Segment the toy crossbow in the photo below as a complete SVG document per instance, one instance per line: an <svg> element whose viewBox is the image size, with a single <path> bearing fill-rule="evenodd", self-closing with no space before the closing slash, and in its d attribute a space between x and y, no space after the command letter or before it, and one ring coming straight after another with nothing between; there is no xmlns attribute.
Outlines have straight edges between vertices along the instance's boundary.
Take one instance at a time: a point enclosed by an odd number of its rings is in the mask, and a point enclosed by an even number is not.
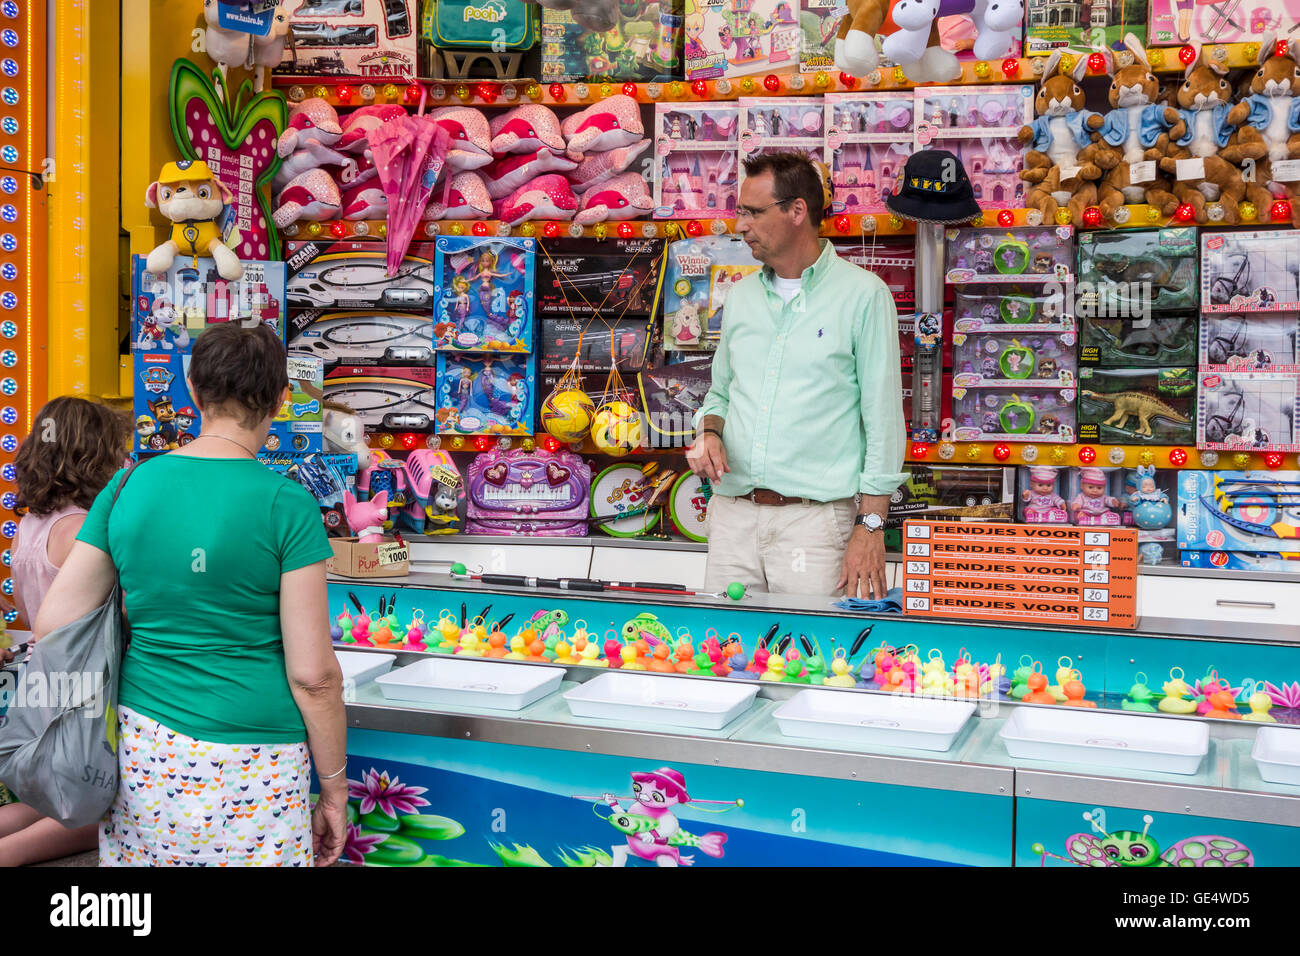
<svg viewBox="0 0 1300 956"><path fill-rule="evenodd" d="M1241 494L1223 489L1224 480L1216 475L1212 494L1201 495L1201 503L1219 519L1233 527L1246 532L1264 537L1279 539L1300 539L1300 527L1283 521L1266 524L1247 520L1231 513L1234 508L1241 507L1246 503L1234 501ZM1261 487L1254 494L1272 499L1276 506L1281 498L1289 503L1292 498L1300 497L1300 492L1274 491L1265 490L1267 486L1287 488L1300 488L1300 481L1247 479L1238 482L1230 481L1225 484L1249 484Z"/></svg>

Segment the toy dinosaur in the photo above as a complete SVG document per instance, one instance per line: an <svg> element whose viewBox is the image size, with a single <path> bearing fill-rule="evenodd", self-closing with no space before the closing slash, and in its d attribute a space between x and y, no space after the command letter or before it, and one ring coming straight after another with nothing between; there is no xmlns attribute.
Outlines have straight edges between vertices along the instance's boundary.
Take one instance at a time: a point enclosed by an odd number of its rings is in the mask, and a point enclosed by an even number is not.
<svg viewBox="0 0 1300 956"><path fill-rule="evenodd" d="M1163 417L1180 424L1190 424L1190 420L1159 399L1141 392L1129 391L1113 393L1101 393L1085 389L1080 392L1081 397L1114 406L1114 413L1102 423L1122 430L1130 417L1137 417L1138 427L1135 434L1145 437L1154 437L1150 422L1151 417Z"/></svg>

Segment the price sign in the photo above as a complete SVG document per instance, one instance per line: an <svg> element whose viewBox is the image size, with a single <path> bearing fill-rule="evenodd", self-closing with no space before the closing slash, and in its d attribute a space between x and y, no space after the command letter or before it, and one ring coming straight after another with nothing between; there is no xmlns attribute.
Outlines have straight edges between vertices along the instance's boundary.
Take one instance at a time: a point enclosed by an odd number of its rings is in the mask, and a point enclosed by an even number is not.
<svg viewBox="0 0 1300 956"><path fill-rule="evenodd" d="M907 559L904 563L905 612L912 615L1026 623L1127 628L1136 628L1137 532L1131 529L1097 529L1077 527L907 520L903 535Z"/></svg>

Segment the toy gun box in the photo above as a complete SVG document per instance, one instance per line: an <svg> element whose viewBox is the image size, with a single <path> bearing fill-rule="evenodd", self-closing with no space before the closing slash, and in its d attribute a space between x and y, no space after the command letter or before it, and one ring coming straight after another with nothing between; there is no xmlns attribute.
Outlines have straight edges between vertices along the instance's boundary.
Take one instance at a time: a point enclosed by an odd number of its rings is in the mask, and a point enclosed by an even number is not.
<svg viewBox="0 0 1300 956"><path fill-rule="evenodd" d="M290 306L297 308L431 310L434 299L434 245L413 242L396 276L387 276L385 244L371 241L332 241L295 241L286 244L286 265L288 272L285 294Z"/></svg>
<svg viewBox="0 0 1300 956"><path fill-rule="evenodd" d="M673 364L640 372L637 377L639 392L648 430L645 437L649 448L683 447L691 442L695 436L694 417L707 395L712 383L711 377L712 355L707 355L695 361Z"/></svg>
<svg viewBox="0 0 1300 956"><path fill-rule="evenodd" d="M292 5L290 30L284 58L274 71L279 74L318 77L355 77L373 81L389 79L408 81L417 76L418 35L417 0L303 0ZM500 4L496 2L485 4L486 9Z"/></svg>
<svg viewBox="0 0 1300 956"><path fill-rule="evenodd" d="M625 319L611 325L545 316L540 323L539 367L542 371L555 372L569 369L576 360L579 371L607 371L615 367L625 371L637 371L644 367L651 340L650 318Z"/></svg>
<svg viewBox="0 0 1300 956"><path fill-rule="evenodd" d="M329 535L347 535L348 530L343 500L344 493L352 491L357 464L355 454L313 453L306 454L262 451L257 458L270 469L303 486L315 497L321 508L322 520Z"/></svg>
<svg viewBox="0 0 1300 956"><path fill-rule="evenodd" d="M1221 551L1281 554L1300 552L1300 471L1256 471L1250 472L1182 470L1178 478L1178 548L1187 551Z"/></svg>
<svg viewBox="0 0 1300 956"><path fill-rule="evenodd" d="M660 294L664 245L660 240L607 240L594 248L589 240L546 240L537 259L536 301L538 314L545 317L558 316L583 319L599 315L603 320L644 319L656 314Z"/></svg>
<svg viewBox="0 0 1300 956"><path fill-rule="evenodd" d="M478 455L471 464L468 473L467 534L478 534L577 537L586 535L590 501L591 470L584 460L571 452L550 453L540 449L530 452L518 449L504 451L498 449Z"/></svg>

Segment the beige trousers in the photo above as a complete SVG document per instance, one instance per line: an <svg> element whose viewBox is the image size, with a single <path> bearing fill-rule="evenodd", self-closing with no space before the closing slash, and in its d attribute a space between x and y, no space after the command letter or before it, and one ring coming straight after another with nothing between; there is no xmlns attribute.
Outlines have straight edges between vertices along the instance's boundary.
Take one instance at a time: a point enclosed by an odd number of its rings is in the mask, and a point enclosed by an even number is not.
<svg viewBox="0 0 1300 956"><path fill-rule="evenodd" d="M705 590L721 591L736 580L751 589L776 593L837 595L844 554L853 529L856 508L853 498L833 502L772 506L715 494L709 502L706 520L709 547L705 579Z"/></svg>

